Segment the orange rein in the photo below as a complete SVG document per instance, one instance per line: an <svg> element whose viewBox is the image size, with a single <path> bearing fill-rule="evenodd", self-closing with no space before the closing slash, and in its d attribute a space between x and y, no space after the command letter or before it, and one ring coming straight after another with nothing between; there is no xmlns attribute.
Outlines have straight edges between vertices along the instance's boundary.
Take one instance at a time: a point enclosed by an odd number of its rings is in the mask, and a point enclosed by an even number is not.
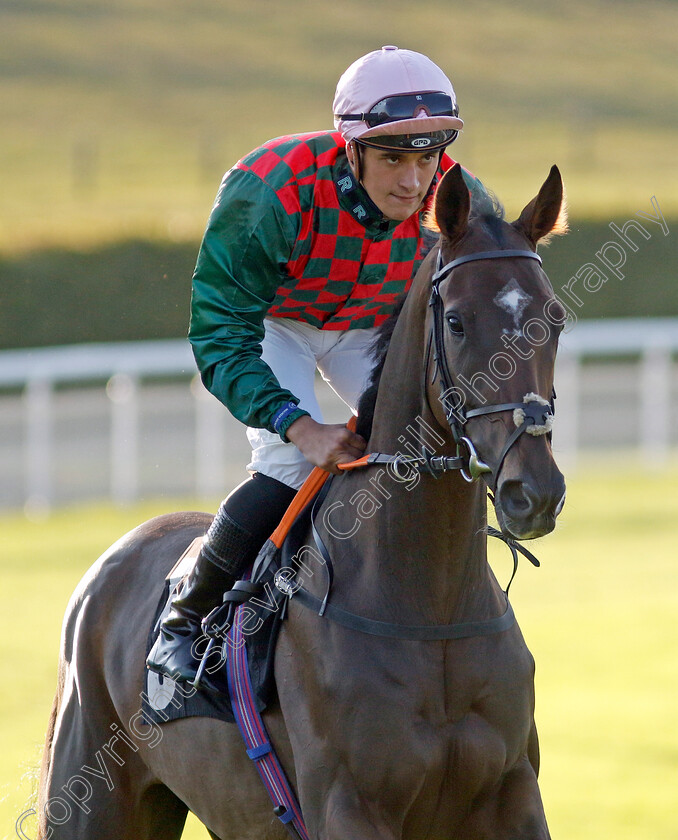
<svg viewBox="0 0 678 840"><path fill-rule="evenodd" d="M316 496L329 476L329 472L319 467L314 467L312 471L299 490L287 509L279 524L271 535L270 540L277 548L281 547L292 525L306 505ZM347 470L366 465L368 456L364 457L352 462L338 465L338 469ZM353 415L346 425L351 431L355 431L357 418Z"/></svg>

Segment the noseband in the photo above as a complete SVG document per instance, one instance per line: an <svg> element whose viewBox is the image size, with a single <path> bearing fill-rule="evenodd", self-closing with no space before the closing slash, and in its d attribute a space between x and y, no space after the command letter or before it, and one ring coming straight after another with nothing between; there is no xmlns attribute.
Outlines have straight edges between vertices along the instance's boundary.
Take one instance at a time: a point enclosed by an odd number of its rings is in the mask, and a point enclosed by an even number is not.
<svg viewBox="0 0 678 840"><path fill-rule="evenodd" d="M429 344L429 353L432 343L435 366L433 378L439 377L441 392L440 400L457 446L457 453L468 465L460 470L462 475L470 483L482 475L494 472L492 486L495 490L502 464L509 450L523 433L538 435L549 433L553 424L555 391L553 391L550 402L537 394L531 393L525 395L522 402L495 404L465 411L463 407L451 408L444 396L460 392L455 386L444 350L444 310L439 288L440 284L458 266L474 261L513 258L523 258L535 260L541 265L542 261L539 255L529 250L495 250L478 252L459 257L443 265L442 253L439 249L436 270L432 277L432 287L429 301L433 314L433 329ZM500 454L494 470L479 458L474 445L464 428L469 419L511 410L516 429L510 436Z"/></svg>

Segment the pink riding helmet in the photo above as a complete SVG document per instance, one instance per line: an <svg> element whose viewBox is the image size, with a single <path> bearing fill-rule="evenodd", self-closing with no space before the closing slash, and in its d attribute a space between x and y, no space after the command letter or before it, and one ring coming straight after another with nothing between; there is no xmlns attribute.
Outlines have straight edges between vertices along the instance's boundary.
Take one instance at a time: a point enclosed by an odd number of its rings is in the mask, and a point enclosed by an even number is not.
<svg viewBox="0 0 678 840"><path fill-rule="evenodd" d="M464 124L458 116L455 94L451 82L438 66L423 54L393 46L385 46L358 59L347 69L338 82L333 105L335 127L348 143L352 140L377 146L395 146L413 151L444 147L454 140Z"/></svg>

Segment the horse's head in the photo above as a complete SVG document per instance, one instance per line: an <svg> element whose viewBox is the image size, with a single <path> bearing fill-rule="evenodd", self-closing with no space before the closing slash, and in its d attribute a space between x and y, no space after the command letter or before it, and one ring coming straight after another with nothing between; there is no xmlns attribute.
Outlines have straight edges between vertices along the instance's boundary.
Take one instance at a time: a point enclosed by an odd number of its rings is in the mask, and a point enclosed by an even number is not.
<svg viewBox="0 0 678 840"><path fill-rule="evenodd" d="M528 204L514 223L505 222L501 209L489 199L485 205L471 208L469 193L458 165L443 177L435 199L435 217L441 236L437 267L432 276L432 291L427 322L432 339L427 384L429 405L441 426L449 425L461 451L469 455L469 477L483 476L494 492L497 517L503 533L523 540L541 536L553 530L565 496L565 482L552 457L550 428L553 421L553 374L558 338L567 314L557 299L536 255L536 244L548 234L564 230L563 188L559 170L554 166L535 199Z"/></svg>

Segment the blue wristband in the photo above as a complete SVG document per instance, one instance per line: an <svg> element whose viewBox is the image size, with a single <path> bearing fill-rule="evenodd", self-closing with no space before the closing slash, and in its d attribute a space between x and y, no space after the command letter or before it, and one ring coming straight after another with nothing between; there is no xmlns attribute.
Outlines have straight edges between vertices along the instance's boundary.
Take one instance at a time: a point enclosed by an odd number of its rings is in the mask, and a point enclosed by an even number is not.
<svg viewBox="0 0 678 840"><path fill-rule="evenodd" d="M299 410L298 404L290 401L282 406L276 411L271 420L271 424L277 433L280 434L280 429L284 422L290 415Z"/></svg>

